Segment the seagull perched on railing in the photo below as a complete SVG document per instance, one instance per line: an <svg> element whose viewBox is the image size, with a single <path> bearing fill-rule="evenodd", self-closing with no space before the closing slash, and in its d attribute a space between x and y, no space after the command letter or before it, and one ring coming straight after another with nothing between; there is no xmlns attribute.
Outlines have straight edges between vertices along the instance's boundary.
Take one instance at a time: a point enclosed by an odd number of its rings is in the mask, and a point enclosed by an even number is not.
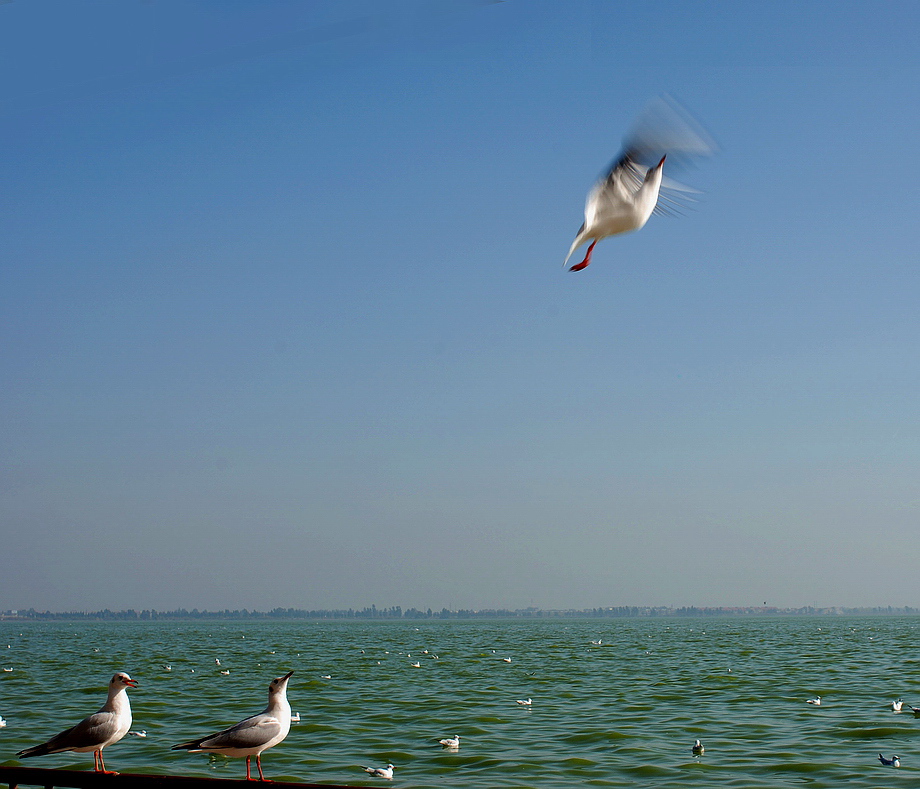
<svg viewBox="0 0 920 789"><path fill-rule="evenodd" d="M591 240L585 258L568 270L579 271L589 266L594 248L600 239L641 229L653 213L671 214L682 202L677 192L691 193L697 191L663 178L663 167L667 156L673 154L681 158L711 155L716 147L693 120L670 99L663 97L648 105L630 135L625 139L623 151L594 186L586 200L584 222L578 232L564 261L564 267L578 247Z"/></svg>
<svg viewBox="0 0 920 789"><path fill-rule="evenodd" d="M272 680L269 686L269 704L263 712L245 719L233 726L215 734L174 746L171 750L186 750L193 753L199 752L216 753L231 757L246 757L247 780L251 780L250 765L251 756L255 755L260 779L264 781L260 758L262 752L282 742L288 734L291 726L291 708L286 696L288 682L293 673L292 671L285 675Z"/></svg>
<svg viewBox="0 0 920 789"><path fill-rule="evenodd" d="M103 748L121 740L130 729L132 722L131 711L126 689L137 687L137 683L124 672L115 673L109 683L107 700L100 710L69 729L59 734L42 744L21 751L15 755L24 758L71 751L81 753L93 751L94 761L95 772L115 774L106 770L102 755Z"/></svg>

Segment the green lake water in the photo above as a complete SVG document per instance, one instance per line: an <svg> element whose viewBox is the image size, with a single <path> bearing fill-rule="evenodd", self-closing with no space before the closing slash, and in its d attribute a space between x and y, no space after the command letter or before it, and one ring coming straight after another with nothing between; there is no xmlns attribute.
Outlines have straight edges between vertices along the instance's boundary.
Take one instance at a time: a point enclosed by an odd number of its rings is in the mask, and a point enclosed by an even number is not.
<svg viewBox="0 0 920 789"><path fill-rule="evenodd" d="M284 742L262 756L268 778L338 784L414 787L561 787L586 786L723 787L846 787L915 786L920 782L920 723L907 704L920 705L918 617L752 618L710 618L382 622L0 623L0 666L14 670L0 672L0 764L92 769L92 755L70 753L17 761L14 753L69 727L101 706L111 674L123 669L141 684L130 694L135 730L147 730L147 738L128 737L105 751L107 767L118 771L241 778L246 774L243 760L170 751L171 745L222 729L265 707L269 680L294 669L288 696L300 718ZM393 782L367 776L360 765L396 765ZM462 738L459 751L444 750L436 740L457 734ZM877 753L900 755L901 768L883 767ZM690 754L696 737L706 746L702 758ZM903 696L905 713L893 713L890 702ZM817 694L824 700L819 708L805 702ZM516 703L531 697L529 708Z"/></svg>

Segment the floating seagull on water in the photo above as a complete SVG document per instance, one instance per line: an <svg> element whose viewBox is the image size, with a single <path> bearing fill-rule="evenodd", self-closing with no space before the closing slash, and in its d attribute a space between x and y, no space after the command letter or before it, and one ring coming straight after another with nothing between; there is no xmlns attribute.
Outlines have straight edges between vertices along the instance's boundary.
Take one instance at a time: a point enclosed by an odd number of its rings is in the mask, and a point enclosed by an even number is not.
<svg viewBox="0 0 920 789"><path fill-rule="evenodd" d="M900 767L899 757L896 755L890 759L886 759L880 752L878 758L883 765L896 767Z"/></svg>
<svg viewBox="0 0 920 789"><path fill-rule="evenodd" d="M816 696L816 697L812 699L808 699L807 702L809 704L820 706L822 702L821 703L821 698L820 696Z"/></svg>
<svg viewBox="0 0 920 789"><path fill-rule="evenodd" d="M533 699L529 698L525 700L517 700L517 704L525 706L529 706L532 705L532 700Z"/></svg>
<svg viewBox="0 0 920 789"><path fill-rule="evenodd" d="M216 753L231 757L246 757L247 780L251 780L251 756L255 755L260 779L265 780L261 766L261 753L283 741L289 732L291 724L291 710L286 695L288 682L293 673L292 671L285 675L272 680L269 686L269 704L263 712L247 718L227 729L200 739L173 746L172 750L186 750L193 753L198 752Z"/></svg>
<svg viewBox="0 0 920 789"><path fill-rule="evenodd" d="M502 658L502 661L507 663L511 663L512 662L512 658L508 657L504 658Z"/></svg>
<svg viewBox="0 0 920 789"><path fill-rule="evenodd" d="M8 726L7 725L7 721L0 716L0 728Z"/></svg>
<svg viewBox="0 0 920 789"><path fill-rule="evenodd" d="M602 645L602 640L598 639L600 640L593 640L590 642L594 645Z"/></svg>
<svg viewBox="0 0 920 789"><path fill-rule="evenodd" d="M301 717L299 712L295 713L293 713L291 717L291 721L292 723L297 722L297 723L301 722Z"/></svg>
<svg viewBox="0 0 920 789"><path fill-rule="evenodd" d="M3 670L4 672L8 672L8 673L13 671L13 667L4 667Z"/></svg>
<svg viewBox="0 0 920 789"><path fill-rule="evenodd" d="M168 672L172 670L172 669L171 665L165 665L163 666L164 670Z"/></svg>
<svg viewBox="0 0 920 789"><path fill-rule="evenodd" d="M392 780L395 768L393 764L389 763L386 767L381 768L373 767L366 767L362 766L362 769L369 774L373 776L383 778L388 780Z"/></svg>
<svg viewBox="0 0 920 789"><path fill-rule="evenodd" d="M93 751L94 761L95 772L112 772L105 769L102 753L104 748L121 740L130 729L132 721L131 711L126 688L137 688L137 683L124 672L115 673L109 683L107 700L98 712L86 718L73 727L59 734L42 744L20 751L16 755L24 758L71 751L81 753Z"/></svg>
<svg viewBox="0 0 920 789"><path fill-rule="evenodd" d="M454 737L441 739L439 740L439 744L446 748L453 749L458 749L460 745L460 735L455 735Z"/></svg>
<svg viewBox="0 0 920 789"><path fill-rule="evenodd" d="M420 667L420 662L414 662L410 664L413 667Z"/></svg>
<svg viewBox="0 0 920 789"><path fill-rule="evenodd" d="M641 229L653 213L673 213L680 200L674 195L675 191L691 192L696 191L663 178L663 165L668 155L691 157L711 155L715 149L702 130L672 101L662 98L648 105L625 142L623 151L589 193L585 207L585 219L573 242L563 265L567 264L574 251L591 238L591 242L583 261L571 267L569 271L581 271L589 265L595 245L603 238Z"/></svg>
<svg viewBox="0 0 920 789"><path fill-rule="evenodd" d="M128 736L133 736L141 738L146 738L147 734L146 730L134 731L136 730L132 730L128 732Z"/></svg>
<svg viewBox="0 0 920 789"><path fill-rule="evenodd" d="M698 756L703 755L705 750L704 747L699 739L696 739L695 743L692 747L692 753Z"/></svg>
<svg viewBox="0 0 920 789"><path fill-rule="evenodd" d="M225 676L230 674L230 671L228 670L222 670L219 672L221 675L225 675Z"/></svg>
<svg viewBox="0 0 920 789"><path fill-rule="evenodd" d="M891 701L891 706L892 710L896 712L901 712L903 703L900 698L895 701Z"/></svg>

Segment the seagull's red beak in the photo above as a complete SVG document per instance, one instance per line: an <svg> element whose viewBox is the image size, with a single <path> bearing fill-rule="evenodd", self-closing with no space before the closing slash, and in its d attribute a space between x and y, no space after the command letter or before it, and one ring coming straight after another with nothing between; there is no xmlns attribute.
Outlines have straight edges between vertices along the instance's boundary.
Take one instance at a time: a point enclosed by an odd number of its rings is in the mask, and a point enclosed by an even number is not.
<svg viewBox="0 0 920 789"><path fill-rule="evenodd" d="M658 168L662 167L666 159L666 155L664 155L661 159L657 166L657 168Z"/></svg>
<svg viewBox="0 0 920 789"><path fill-rule="evenodd" d="M133 679L125 679L127 680L123 680L125 684L129 686L129 687L136 688L138 687L137 681Z"/></svg>

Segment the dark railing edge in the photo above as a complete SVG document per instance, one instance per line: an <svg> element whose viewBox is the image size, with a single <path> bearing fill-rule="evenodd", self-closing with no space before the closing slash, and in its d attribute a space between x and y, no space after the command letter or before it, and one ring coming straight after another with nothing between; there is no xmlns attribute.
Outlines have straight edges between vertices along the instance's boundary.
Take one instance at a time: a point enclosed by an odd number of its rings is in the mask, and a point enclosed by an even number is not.
<svg viewBox="0 0 920 789"><path fill-rule="evenodd" d="M215 783L220 783L222 788L247 787L251 788L261 782L235 779L128 773L110 774L64 769L0 766L0 785L6 784L10 787L25 786L56 787L71 789L123 789L130 787L137 789L156 789L162 788L190 789L208 787L214 788ZM272 780L276 785L296 789L362 789L359 787L342 785L307 783L283 780Z"/></svg>

